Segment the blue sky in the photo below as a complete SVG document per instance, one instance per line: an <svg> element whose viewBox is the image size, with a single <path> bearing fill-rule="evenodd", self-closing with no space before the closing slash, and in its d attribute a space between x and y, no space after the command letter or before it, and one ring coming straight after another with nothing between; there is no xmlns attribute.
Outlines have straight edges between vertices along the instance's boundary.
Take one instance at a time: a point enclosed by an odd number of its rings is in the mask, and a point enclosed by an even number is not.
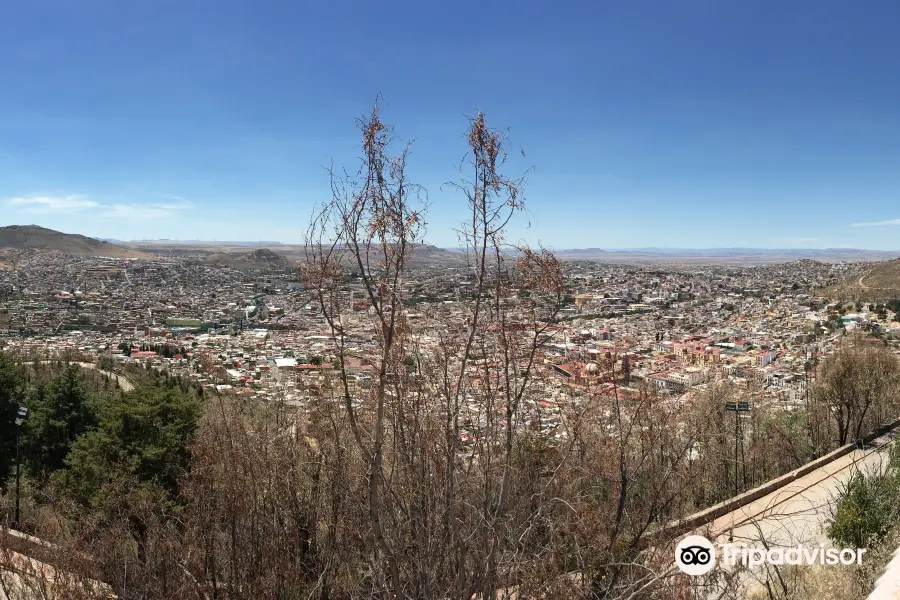
<svg viewBox="0 0 900 600"><path fill-rule="evenodd" d="M557 247L853 247L900 250L900 38L896 34L900 3L886 1L724 2L720 0L557 2L516 1L209 1L33 0L3 3L0 14L0 224L34 224L97 237L300 241L313 204L329 196L325 163L356 167L354 122L382 92L385 118L402 138L414 139L410 175L429 190L428 242L455 246L453 230L464 217L464 200L440 185L455 178L464 152L466 117L481 108L493 126L509 128L515 153L510 175L533 165L526 192L529 210L513 226L508 238Z"/></svg>

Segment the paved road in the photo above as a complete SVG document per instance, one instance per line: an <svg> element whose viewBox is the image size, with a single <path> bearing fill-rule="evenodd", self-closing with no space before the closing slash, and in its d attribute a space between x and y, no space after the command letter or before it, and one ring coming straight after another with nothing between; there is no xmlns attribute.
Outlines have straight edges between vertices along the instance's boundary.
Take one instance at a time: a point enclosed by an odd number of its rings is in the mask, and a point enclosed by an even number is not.
<svg viewBox="0 0 900 600"><path fill-rule="evenodd" d="M116 380L123 391L132 391L135 387L133 383L125 377L109 371L98 369L96 364L85 362L77 362L69 364L76 364L83 368L97 370L98 372ZM51 364L58 361L39 361L43 364ZM33 364L31 363L22 363L25 364Z"/></svg>
<svg viewBox="0 0 900 600"><path fill-rule="evenodd" d="M832 546L825 532L836 498L844 484L857 472L874 473L883 469L887 462L888 450L898 434L896 430L878 438L864 449L854 451L798 479L784 487L743 507L721 517L693 533L704 535L718 544L741 543L754 547L762 547L761 539L771 548L795 548L799 543L811 550L823 543L827 548ZM763 569L758 569L741 577L747 591L758 588Z"/></svg>
<svg viewBox="0 0 900 600"><path fill-rule="evenodd" d="M98 369L96 365L91 363L78 362L80 363L75 363L84 368L96 370L101 373L116 380L123 391L132 391L135 387L133 383L125 377L109 371Z"/></svg>
<svg viewBox="0 0 900 600"><path fill-rule="evenodd" d="M898 433L891 432L875 440L865 449L852 452L830 463L776 491L714 521L710 527L710 532L725 542L732 531L735 541L760 540L760 528L766 540L772 543L796 544L801 543L818 543L828 541L822 527L830 514L829 510L841 486L856 472L875 472L884 466L888 448Z"/></svg>

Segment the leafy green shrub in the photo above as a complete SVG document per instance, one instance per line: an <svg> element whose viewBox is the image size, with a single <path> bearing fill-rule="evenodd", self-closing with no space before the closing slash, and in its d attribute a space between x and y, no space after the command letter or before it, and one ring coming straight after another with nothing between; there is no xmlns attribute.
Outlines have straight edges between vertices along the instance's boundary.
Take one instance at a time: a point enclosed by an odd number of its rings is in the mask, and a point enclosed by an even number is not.
<svg viewBox="0 0 900 600"><path fill-rule="evenodd" d="M842 488L833 516L827 527L827 533L831 540L840 546L854 548L867 548L879 542L888 532L900 512L900 451L894 446L887 468L884 473L868 475L856 472Z"/></svg>

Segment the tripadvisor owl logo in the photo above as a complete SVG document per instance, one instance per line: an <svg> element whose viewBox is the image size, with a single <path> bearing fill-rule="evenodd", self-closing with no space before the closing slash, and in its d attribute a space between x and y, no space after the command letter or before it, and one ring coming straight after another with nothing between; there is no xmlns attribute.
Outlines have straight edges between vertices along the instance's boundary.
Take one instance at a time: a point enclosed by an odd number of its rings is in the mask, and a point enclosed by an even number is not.
<svg viewBox="0 0 900 600"><path fill-rule="evenodd" d="M675 548L675 558L677 567L683 572L694 577L710 572L718 562L724 568L730 568L740 564L753 569L765 564L782 565L820 565L831 566L861 564L867 548L826 548L824 542L817 547L811 548L800 545L793 547L750 547L743 543L731 544L719 544L718 558L716 549L708 539L699 535L691 535L680 541Z"/></svg>
<svg viewBox="0 0 900 600"><path fill-rule="evenodd" d="M693 535L685 538L678 543L675 550L676 564L681 571L692 576L698 576L710 572L716 565L716 553L712 543L703 536Z"/></svg>

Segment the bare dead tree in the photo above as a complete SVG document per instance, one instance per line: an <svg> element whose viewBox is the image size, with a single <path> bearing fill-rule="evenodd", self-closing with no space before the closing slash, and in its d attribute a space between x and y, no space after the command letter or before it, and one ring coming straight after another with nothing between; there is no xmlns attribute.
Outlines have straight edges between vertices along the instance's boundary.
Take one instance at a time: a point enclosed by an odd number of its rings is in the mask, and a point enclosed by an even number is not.
<svg viewBox="0 0 900 600"><path fill-rule="evenodd" d="M419 344L406 315L404 281L414 243L420 241L423 205L418 189L405 178L407 149L391 159L386 153L391 141L376 109L359 124L363 132L364 166L355 178L334 175L334 198L317 216L308 234L309 263L305 273L333 333L343 402L354 438L369 467L369 522L379 558L372 563L384 571L383 584L393 597L490 595L502 581L500 565L507 541L501 530L510 526L508 494L517 432L521 429L521 405L531 383L537 351L546 339L546 327L561 303L561 273L551 252L507 247L502 234L513 215L523 208L520 183L504 177L500 171L505 159L505 136L488 128L482 114L473 119L468 136L471 177L453 185L468 199L472 219L460 232L468 251L472 297L462 304L466 320L461 340L448 334L424 359L426 372L441 374L437 378L408 373L404 361ZM360 276L379 349L370 392L361 406L349 374L347 297L339 287L347 267ZM469 432L469 460L463 460L461 414L465 407L476 407L480 425ZM533 299L514 316L505 301L514 286L534 292ZM508 251L518 251L516 261L508 263ZM446 330L455 329L456 323L442 323ZM436 489L443 490L442 498L433 497Z"/></svg>
<svg viewBox="0 0 900 600"><path fill-rule="evenodd" d="M405 343L403 292L406 270L414 244L420 240L423 224L419 213L424 207L422 190L408 180L406 173L408 145L396 156L390 156L391 133L380 119L377 103L370 115L358 122L362 135L363 160L361 170L354 177L331 170L333 198L312 222L307 235L308 264L303 277L317 290L320 307L334 337L344 403L353 435L368 464L368 500L371 531L386 570L387 585L395 597L402 595L401 569L394 540L385 531L382 520L395 513L392 496L384 491L389 477L384 468L385 437L390 379L398 375ZM357 271L373 315L375 332L379 341L378 373L369 398L374 411L363 419L354 406L354 396L348 376L345 315L348 311L340 286L346 260Z"/></svg>
<svg viewBox="0 0 900 600"><path fill-rule="evenodd" d="M837 445L844 445L853 439L857 439L887 419L895 416L897 405L895 396L900 382L900 362L889 350L879 343L874 343L863 338L854 337L844 342L835 354L821 362L814 392L814 398L834 421Z"/></svg>

